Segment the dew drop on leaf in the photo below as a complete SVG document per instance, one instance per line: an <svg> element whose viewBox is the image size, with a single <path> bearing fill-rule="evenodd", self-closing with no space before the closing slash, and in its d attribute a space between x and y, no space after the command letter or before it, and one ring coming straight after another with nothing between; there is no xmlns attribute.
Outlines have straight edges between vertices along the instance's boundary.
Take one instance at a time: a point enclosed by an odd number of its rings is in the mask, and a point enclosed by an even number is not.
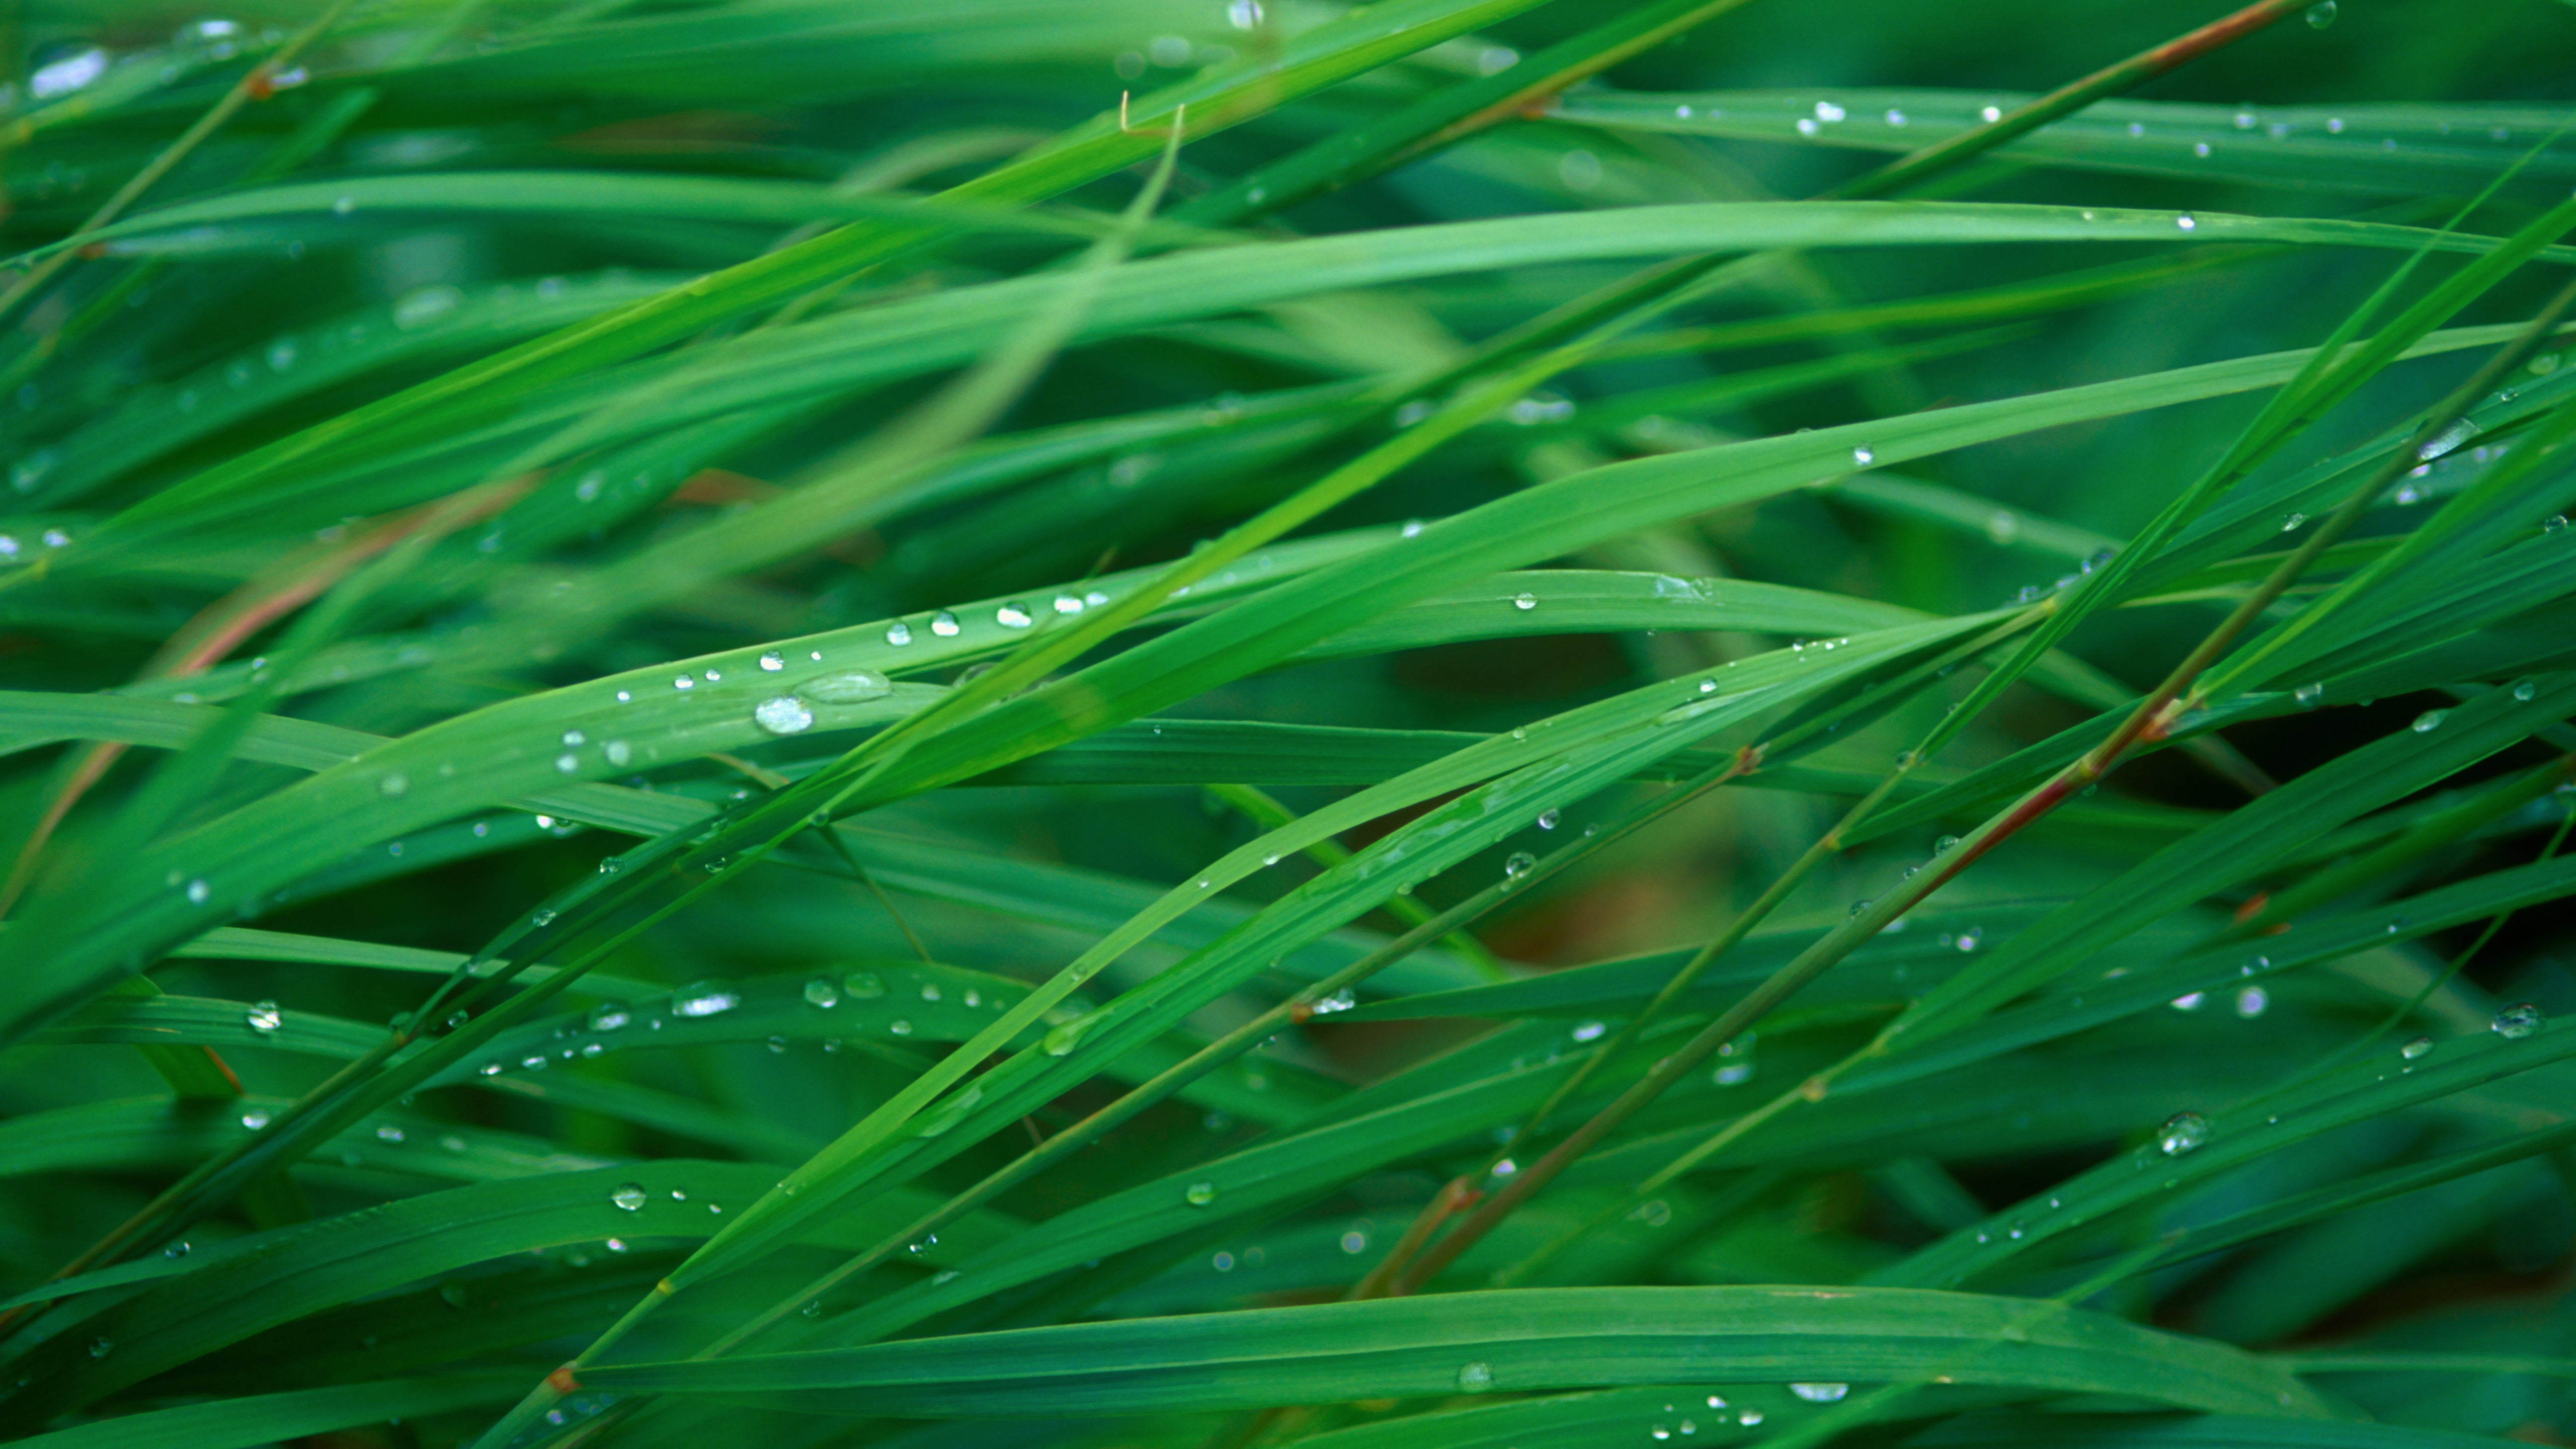
<svg viewBox="0 0 2576 1449"><path fill-rule="evenodd" d="M799 687L801 694L823 703L838 704L855 703L883 697L890 692L891 686L885 675L869 670L853 670L824 675L808 681Z"/></svg>
<svg viewBox="0 0 2576 1449"><path fill-rule="evenodd" d="M759 703L753 710L754 723L766 733L779 736L798 734L811 727L814 722L813 710L800 698L793 694L772 697Z"/></svg>
<svg viewBox="0 0 2576 1449"><path fill-rule="evenodd" d="M2538 1033L2546 1024L2545 1014L2538 1005L2526 1002L2510 1005L2497 1012L2491 1024L2492 1030L2498 1035L2508 1039L2523 1039Z"/></svg>
<svg viewBox="0 0 2576 1449"><path fill-rule="evenodd" d="M611 1193L610 1200L615 1207L630 1212L640 1211L647 1201L647 1194L640 1184L629 1182L618 1186Z"/></svg>
<svg viewBox="0 0 2576 1449"><path fill-rule="evenodd" d="M1789 1385L1792 1392L1799 1398L1808 1402L1829 1403L1843 1399L1848 1391L1848 1384L1837 1382L1794 1382Z"/></svg>
<svg viewBox="0 0 2576 1449"><path fill-rule="evenodd" d="M2208 1119L2195 1112L2185 1111L2172 1116L2157 1130L2156 1143L2159 1150L2167 1156L2180 1156L2195 1150L2205 1144L2211 1131Z"/></svg>

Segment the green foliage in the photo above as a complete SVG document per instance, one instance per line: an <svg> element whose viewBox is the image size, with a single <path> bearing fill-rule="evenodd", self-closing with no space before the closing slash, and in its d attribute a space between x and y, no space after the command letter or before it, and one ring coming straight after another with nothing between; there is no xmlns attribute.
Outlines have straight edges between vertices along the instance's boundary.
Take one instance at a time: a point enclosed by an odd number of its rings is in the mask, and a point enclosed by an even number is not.
<svg viewBox="0 0 2576 1449"><path fill-rule="evenodd" d="M2576 1227L2575 860L2576 398L2567 9L2329 3L1921 6L1886 0L1111 0L350 3L218 15L45 1L12 14L0 298L0 1435L70 1449L174 1445L1595 1446L1657 1441L2385 1449L2576 1439L2576 1325L2560 1292Z"/></svg>

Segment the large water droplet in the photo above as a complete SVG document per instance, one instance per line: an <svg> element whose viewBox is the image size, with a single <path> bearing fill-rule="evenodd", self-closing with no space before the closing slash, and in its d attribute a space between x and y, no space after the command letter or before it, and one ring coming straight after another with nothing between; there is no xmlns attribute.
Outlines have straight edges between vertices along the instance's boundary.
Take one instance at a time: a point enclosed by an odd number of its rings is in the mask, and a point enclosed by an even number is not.
<svg viewBox="0 0 2576 1449"><path fill-rule="evenodd" d="M855 1000L876 999L886 995L887 989L883 980L876 973L862 970L850 972L843 978L842 987L849 998Z"/></svg>
<svg viewBox="0 0 2576 1449"><path fill-rule="evenodd" d="M1836 1402L1844 1398L1848 1392L1849 1384L1837 1382L1793 1382L1788 1386L1798 1398L1809 1402L1824 1403Z"/></svg>
<svg viewBox="0 0 2576 1449"><path fill-rule="evenodd" d="M2496 1014L2491 1024L2493 1032L2510 1040L2526 1038L2539 1032L2546 1024L2545 1013L2534 1003L2520 1003L2505 1007Z"/></svg>
<svg viewBox="0 0 2576 1449"><path fill-rule="evenodd" d="M2433 1039L2428 1036L2420 1036L2405 1043L2400 1049L2401 1057L2409 1061L2418 1060L2430 1053L2436 1047Z"/></svg>
<svg viewBox="0 0 2576 1449"><path fill-rule="evenodd" d="M1853 462L1857 465L1865 467L1871 465L1875 460L1874 450L1864 445L1855 447L1852 451Z"/></svg>
<svg viewBox="0 0 2576 1449"><path fill-rule="evenodd" d="M1027 605L1016 600L999 606L996 611L996 622L1005 627L1016 629L1029 627L1033 621L1033 616Z"/></svg>
<svg viewBox="0 0 2576 1449"><path fill-rule="evenodd" d="M1184 1198L1189 1205L1196 1207L1203 1207L1211 1204L1217 1199L1218 1191L1216 1185L1209 1181L1199 1181L1191 1184L1185 1189Z"/></svg>
<svg viewBox="0 0 2576 1449"><path fill-rule="evenodd" d="M1504 863L1504 873L1507 879L1519 879L1534 870L1537 863L1535 856L1528 852L1513 852Z"/></svg>
<svg viewBox="0 0 2576 1449"><path fill-rule="evenodd" d="M2424 462L2442 457L2455 450L2482 431L2479 425L2471 419L2463 417L2454 421L2418 448L2417 457Z"/></svg>
<svg viewBox="0 0 2576 1449"><path fill-rule="evenodd" d="M2320 704L2325 687L2321 682L2313 682L2295 687L2293 693L2296 704L2303 709L2311 709Z"/></svg>
<svg viewBox="0 0 2576 1449"><path fill-rule="evenodd" d="M841 998L839 989L828 977L815 977L806 983L803 990L804 999L810 1004L820 1008L828 1009L836 1006Z"/></svg>
<svg viewBox="0 0 2576 1449"><path fill-rule="evenodd" d="M398 329L409 330L433 323L455 311L463 302L463 294L454 286L441 284L417 289L397 299L392 317Z"/></svg>
<svg viewBox="0 0 2576 1449"><path fill-rule="evenodd" d="M934 635L941 637L953 637L961 633L961 626L957 616L952 612L944 609L934 613L930 619L930 627Z"/></svg>
<svg viewBox="0 0 2576 1449"><path fill-rule="evenodd" d="M2447 716L2448 710L2437 709L2426 711L2418 716L2409 726L2412 731L2418 733L2428 733L2438 728Z"/></svg>
<svg viewBox="0 0 2576 1449"><path fill-rule="evenodd" d="M262 1000L252 1005L246 1013L245 1022L253 1031L266 1035L275 1033L280 1027L282 1019L277 1003L270 1000Z"/></svg>
<svg viewBox="0 0 2576 1449"><path fill-rule="evenodd" d="M757 662L760 669L765 672L778 672L784 669L785 663L783 654L776 650L769 650L760 655Z"/></svg>
<svg viewBox="0 0 2576 1449"><path fill-rule="evenodd" d="M856 703L883 697L890 692L891 684L885 676L874 671L861 669L829 674L807 681L799 687L801 694L816 701L831 704Z"/></svg>
<svg viewBox="0 0 2576 1449"><path fill-rule="evenodd" d="M2337 17L2339 10L2337 0L2319 0L2310 6L2304 12L2305 21L2311 28L2321 30L2332 25Z"/></svg>
<svg viewBox="0 0 2576 1449"><path fill-rule="evenodd" d="M908 624L901 620L896 620L888 625L884 637L889 646L901 647L908 646L912 641L912 633Z"/></svg>
<svg viewBox="0 0 2576 1449"><path fill-rule="evenodd" d="M702 982L674 991L671 1002L671 1014L686 1018L701 1018L716 1015L732 1009L740 1004L740 996L733 991L710 982Z"/></svg>
<svg viewBox="0 0 2576 1449"><path fill-rule="evenodd" d="M769 734L783 736L801 733L814 724L814 715L806 703L796 695L780 695L763 701L754 707L753 718L756 725Z"/></svg>
<svg viewBox="0 0 2576 1449"><path fill-rule="evenodd" d="M640 1211L647 1201L647 1193L638 1183L628 1182L615 1187L609 1199L616 1208L631 1212Z"/></svg>
<svg viewBox="0 0 2576 1449"><path fill-rule="evenodd" d="M1459 1391L1466 1393L1479 1393L1491 1390L1494 1383L1493 1367L1485 1361L1471 1361L1462 1365L1458 1371L1456 1380Z"/></svg>
<svg viewBox="0 0 2576 1449"><path fill-rule="evenodd" d="M2195 1112L2186 1111L2175 1114L2158 1129L2155 1142L2161 1152L2169 1156L2184 1155L2204 1145L2210 1134L2210 1124L2206 1118Z"/></svg>

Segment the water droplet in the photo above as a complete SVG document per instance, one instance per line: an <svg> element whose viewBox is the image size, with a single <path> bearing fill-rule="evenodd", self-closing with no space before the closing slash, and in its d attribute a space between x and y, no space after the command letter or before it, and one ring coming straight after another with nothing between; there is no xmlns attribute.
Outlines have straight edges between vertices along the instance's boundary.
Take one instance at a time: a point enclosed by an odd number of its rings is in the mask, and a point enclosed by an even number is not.
<svg viewBox="0 0 2576 1449"><path fill-rule="evenodd" d="M1606 1025L1598 1021L1587 1021L1574 1027L1571 1034L1573 1040L1578 1043L1588 1043L1599 1039L1606 1032Z"/></svg>
<svg viewBox="0 0 2576 1449"><path fill-rule="evenodd" d="M103 1358L109 1355L113 1351L114 1343L103 1336L94 1340L90 1346L89 1353L94 1359Z"/></svg>
<svg viewBox="0 0 2576 1449"><path fill-rule="evenodd" d="M1792 1392L1799 1398L1808 1402L1825 1403L1837 1402L1845 1397L1849 1387L1847 1383L1833 1382L1794 1382L1789 1385Z"/></svg>
<svg viewBox="0 0 2576 1449"><path fill-rule="evenodd" d="M1847 115L1843 107L1827 101L1820 101L1814 104L1814 114L1816 119L1827 122L1842 122Z"/></svg>
<svg viewBox="0 0 2576 1449"><path fill-rule="evenodd" d="M2419 1060L2434 1049L2435 1043L2429 1036L2420 1036L2405 1043L2400 1049L2401 1057L2408 1061Z"/></svg>
<svg viewBox="0 0 2576 1449"><path fill-rule="evenodd" d="M1184 1197L1189 1206L1204 1207L1216 1200L1218 1190L1213 1182L1205 1181L1191 1183L1185 1190Z"/></svg>
<svg viewBox="0 0 2576 1449"><path fill-rule="evenodd" d="M209 900L211 892L209 883L201 878L190 880L185 889L185 895L190 904L203 905Z"/></svg>
<svg viewBox="0 0 2576 1449"><path fill-rule="evenodd" d="M781 695L763 701L754 707L753 718L756 725L769 734L783 736L801 733L814 724L814 715L804 701L795 695Z"/></svg>
<svg viewBox="0 0 2576 1449"><path fill-rule="evenodd" d="M1874 904L1874 899L1864 898L1854 902L1848 911L1847 919L1858 919L1870 910Z"/></svg>
<svg viewBox="0 0 2576 1449"><path fill-rule="evenodd" d="M686 1018L701 1018L716 1015L732 1009L740 1004L740 996L733 991L712 983L701 982L673 992L670 1006L671 1014Z"/></svg>
<svg viewBox="0 0 2576 1449"><path fill-rule="evenodd" d="M647 1193L638 1183L629 1182L620 1185L611 1192L610 1201L619 1209L631 1212L639 1211L647 1202Z"/></svg>
<svg viewBox="0 0 2576 1449"><path fill-rule="evenodd" d="M890 1033L897 1036L907 1036L913 1033L914 1028L908 1020L902 1019L896 1019L888 1025Z"/></svg>
<svg viewBox="0 0 2576 1449"><path fill-rule="evenodd" d="M2160 1127L2156 1135L2156 1146L2166 1156L2181 1156L2202 1147L2209 1137L2210 1125L2206 1118L2195 1112L2186 1111L2175 1114Z"/></svg>
<svg viewBox="0 0 2576 1449"><path fill-rule="evenodd" d="M244 1128L253 1131L261 1130L271 1122L271 1114L264 1109L253 1109L242 1114L240 1120Z"/></svg>
<svg viewBox="0 0 2576 1449"><path fill-rule="evenodd" d="M2176 215L2175 224L2179 230L2191 231L2196 229L2197 223L2196 218L2188 212Z"/></svg>
<svg viewBox="0 0 2576 1449"><path fill-rule="evenodd" d="M1874 462L1874 452L1869 446L1856 446L1852 451L1852 456L1856 465L1867 467Z"/></svg>
<svg viewBox="0 0 2576 1449"><path fill-rule="evenodd" d="M995 613L996 622L1005 627L1016 629L1029 627L1033 622L1033 616L1026 604L1014 601L999 606Z"/></svg>
<svg viewBox="0 0 2576 1449"><path fill-rule="evenodd" d="M455 311L463 302L463 294L456 287L442 284L417 289L404 295L395 304L393 320L398 329L409 330L430 324Z"/></svg>
<svg viewBox="0 0 2576 1449"><path fill-rule="evenodd" d="M881 977L871 971L854 971L844 976L841 988L851 1000L877 999L886 995L887 989Z"/></svg>
<svg viewBox="0 0 2576 1449"><path fill-rule="evenodd" d="M2235 999L2236 1011L2240 1017L2250 1019L2260 1016L2268 1007L2269 1001L2268 992L2260 987L2246 987L2239 990Z"/></svg>
<svg viewBox="0 0 2576 1449"><path fill-rule="evenodd" d="M2454 421L2418 448L2417 455L2420 461L2429 461L2440 458L2454 451L2483 430L2471 419L2463 417Z"/></svg>
<svg viewBox="0 0 2576 1449"><path fill-rule="evenodd" d="M2524 1039L2539 1032L2546 1024L2545 1012L2535 1004L2525 1002L2508 1006L2497 1012L2491 1024L2492 1030L2498 1035L2508 1039Z"/></svg>
<svg viewBox="0 0 2576 1449"><path fill-rule="evenodd" d="M2412 731L2418 733L2428 733L2438 728L2447 716L2448 710L2437 709L2426 711L2418 716L2409 726Z"/></svg>
<svg viewBox="0 0 2576 1449"><path fill-rule="evenodd" d="M2310 6L2304 12L2305 21L2311 28L2321 30L2332 25L2337 17L2339 8L2336 0L2319 0Z"/></svg>
<svg viewBox="0 0 2576 1449"><path fill-rule="evenodd" d="M784 669L785 663L784 657L778 650L769 650L760 655L757 662L760 669L765 672L778 672Z"/></svg>
<svg viewBox="0 0 2576 1449"><path fill-rule="evenodd" d="M2325 686L2320 681L2297 686L2293 693L2296 704L2303 709L2313 709L2321 701Z"/></svg>
<svg viewBox="0 0 2576 1449"><path fill-rule="evenodd" d="M2212 154L2213 148L2207 141L2194 142L2193 149L2194 155L2199 158L2207 158ZM2188 218L2177 223L2186 229L2190 229Z"/></svg>
<svg viewBox="0 0 2576 1449"><path fill-rule="evenodd" d="M2017 538L2021 526L2017 515L2009 511L1999 510L1988 516L1985 530L1991 542L1999 546L2008 545Z"/></svg>
<svg viewBox="0 0 2576 1449"><path fill-rule="evenodd" d="M1933 845L1933 853L1935 857L1943 855L1960 845L1960 838L1954 835L1945 835L1938 838Z"/></svg>
<svg viewBox="0 0 2576 1449"><path fill-rule="evenodd" d="M1764 1421L1765 1416L1762 1411L1754 1408L1745 1408L1738 1413L1738 1423L1748 1427L1758 1425Z"/></svg>
<svg viewBox="0 0 2576 1449"><path fill-rule="evenodd" d="M1795 129L1803 136L1814 137L1820 133L1820 126L1813 118L1801 117L1795 123Z"/></svg>
<svg viewBox="0 0 2576 1449"><path fill-rule="evenodd" d="M818 702L833 704L857 703L882 697L890 692L892 686L884 675L868 670L853 670L816 677L800 686L800 693Z"/></svg>
<svg viewBox="0 0 2576 1449"><path fill-rule="evenodd" d="M2175 1010L2188 1012L2198 1010L2205 1002L2205 993L2195 991L2173 998L2170 1004Z"/></svg>
<svg viewBox="0 0 2576 1449"><path fill-rule="evenodd" d="M1516 609L1522 611L1534 610L1538 605L1538 600L1534 593L1525 591L1515 596L1512 602Z"/></svg>
<svg viewBox="0 0 2576 1449"><path fill-rule="evenodd" d="M186 1240L181 1240L168 1245L163 1251L163 1257L173 1260L184 1258L191 1250L190 1245Z"/></svg>
<svg viewBox="0 0 2576 1449"><path fill-rule="evenodd" d="M2537 690L2535 681L2525 680L2514 685L2511 691L2511 697L2518 702L2528 702L2535 698Z"/></svg>
<svg viewBox="0 0 2576 1449"><path fill-rule="evenodd" d="M912 641L912 632L908 624L901 620L895 620L887 626L884 636L889 646L900 647L908 646Z"/></svg>
<svg viewBox="0 0 2576 1449"><path fill-rule="evenodd" d="M2294 511L2284 516L2280 530L2282 532L2294 531L2305 523L2306 517L2303 513Z"/></svg>
<svg viewBox="0 0 2576 1449"><path fill-rule="evenodd" d="M1513 852L1504 863L1504 874L1507 879L1519 879L1534 869L1537 863L1535 856L1528 852Z"/></svg>
<svg viewBox="0 0 2576 1449"><path fill-rule="evenodd" d="M694 678L687 674L682 674L675 677L673 681L673 688L677 691L688 691L694 689L696 682Z"/></svg>
<svg viewBox="0 0 2576 1449"><path fill-rule="evenodd" d="M1554 830L1558 826L1561 817L1559 810L1552 808L1542 812L1536 819L1535 824L1540 830Z"/></svg>
<svg viewBox="0 0 2576 1449"><path fill-rule="evenodd" d="M282 1019L277 1003L270 1000L262 1000L252 1005L247 1012L245 1019L250 1029L263 1035L274 1034L280 1027Z"/></svg>

